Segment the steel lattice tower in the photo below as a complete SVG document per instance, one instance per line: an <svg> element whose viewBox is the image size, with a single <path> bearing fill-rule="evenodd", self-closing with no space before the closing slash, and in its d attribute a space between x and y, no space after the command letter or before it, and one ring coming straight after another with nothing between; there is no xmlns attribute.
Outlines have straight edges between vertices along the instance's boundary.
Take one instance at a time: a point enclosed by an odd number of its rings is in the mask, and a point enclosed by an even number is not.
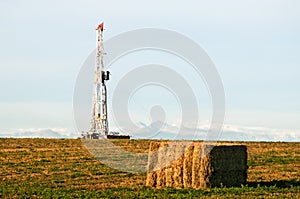
<svg viewBox="0 0 300 199"><path fill-rule="evenodd" d="M107 113L107 95L105 81L110 79L109 78L109 71L105 71L104 69L103 52L103 23L102 23L96 28L97 34L97 51L95 65L94 88L93 101L92 116L90 124L90 128L89 132L91 135L95 135L97 136L92 136L92 138L100 138L108 135L109 130L108 126Z"/></svg>

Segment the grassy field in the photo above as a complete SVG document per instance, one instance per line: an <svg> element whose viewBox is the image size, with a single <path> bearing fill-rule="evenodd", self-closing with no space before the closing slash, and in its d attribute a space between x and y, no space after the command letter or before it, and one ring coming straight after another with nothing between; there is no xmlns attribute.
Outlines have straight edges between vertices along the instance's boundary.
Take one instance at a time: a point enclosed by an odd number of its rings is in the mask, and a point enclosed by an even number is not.
<svg viewBox="0 0 300 199"><path fill-rule="evenodd" d="M245 186L236 188L215 188L203 190L183 189L178 190L173 188L155 190L145 186L146 174L139 174L119 172L104 165L92 157L82 144L80 139L0 139L0 198L212 198L300 198L300 143L285 143L249 142L241 143L247 145L248 155L248 182ZM150 140L114 140L113 143L130 151L147 152Z"/></svg>

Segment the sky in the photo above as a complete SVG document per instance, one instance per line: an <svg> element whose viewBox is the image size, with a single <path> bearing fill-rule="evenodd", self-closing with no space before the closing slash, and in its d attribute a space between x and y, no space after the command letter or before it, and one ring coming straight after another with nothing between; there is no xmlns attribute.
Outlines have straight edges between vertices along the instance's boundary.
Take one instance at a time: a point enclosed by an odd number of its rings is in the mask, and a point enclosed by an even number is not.
<svg viewBox="0 0 300 199"><path fill-rule="evenodd" d="M57 132L50 136L75 136L76 126L73 116L73 93L77 76L84 62L96 46L95 26L104 20L105 26L104 41L126 31L143 28L156 28L172 30L184 35L201 45L213 61L222 79L226 98L226 112L224 132L248 132L253 140L260 140L260 133L272 140L287 141L286 134L290 140L300 141L300 38L300 3L296 0L264 0L240 1L236 0L222 1L208 1L190 0L186 1L170 0L160 1L156 0L148 1L129 0L123 1L107 1L99 0L75 1L67 0L61 1L13 0L9 1L1 0L0 5L0 120L0 137L20 137L43 132ZM149 88L149 92L140 92L128 103L134 122L149 123L149 112L141 110L151 104L144 100L146 93L155 93L153 88ZM144 62L137 54L120 59L114 70L118 70L118 65L127 65ZM203 97L208 101L201 106L205 116L201 125L206 126L210 116L209 93ZM154 59L176 60L170 56L153 52L148 55ZM176 123L174 117L170 123Z"/></svg>

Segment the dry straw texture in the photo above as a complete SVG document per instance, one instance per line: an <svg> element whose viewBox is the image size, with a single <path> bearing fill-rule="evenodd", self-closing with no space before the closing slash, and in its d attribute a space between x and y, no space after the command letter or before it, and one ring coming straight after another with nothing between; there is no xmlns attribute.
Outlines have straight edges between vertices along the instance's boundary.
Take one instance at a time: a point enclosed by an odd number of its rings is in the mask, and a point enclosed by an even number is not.
<svg viewBox="0 0 300 199"><path fill-rule="evenodd" d="M156 172L157 174L157 182L156 187L158 188L162 188L166 186L166 155L168 151L167 149L168 147L168 143L166 142L161 142L159 147L158 154L158 159L157 163L158 167Z"/></svg>
<svg viewBox="0 0 300 199"><path fill-rule="evenodd" d="M192 187L192 178L193 160L194 147L195 146L191 145L187 147L184 154L183 167L183 186L186 187Z"/></svg>
<svg viewBox="0 0 300 199"><path fill-rule="evenodd" d="M157 164L158 160L157 153L151 153L151 152L159 150L160 144L159 142L151 142L150 145L149 149L148 166L147 171L148 169L146 184L146 186L155 187L156 187L157 179L157 173L154 169Z"/></svg>
<svg viewBox="0 0 300 199"><path fill-rule="evenodd" d="M174 172L173 176L174 180L174 184L173 187L178 188L182 188L183 186L183 154L185 149L185 145L184 144L179 142L175 146L175 156L178 157L174 162L173 165Z"/></svg>
<svg viewBox="0 0 300 199"><path fill-rule="evenodd" d="M197 188L201 187L200 186L200 169L201 162L200 155L202 144L203 143L194 143L193 161L192 166L192 187Z"/></svg>
<svg viewBox="0 0 300 199"><path fill-rule="evenodd" d="M174 157L174 150L168 149L170 150L167 150L166 156L167 162L171 162L172 163L165 168L166 183L166 187L173 187L174 185L174 168L172 160L172 157Z"/></svg>
<svg viewBox="0 0 300 199"><path fill-rule="evenodd" d="M196 142L192 143L182 142L171 143L163 142L151 142L150 146L148 164L148 171L146 185L157 188L169 187L182 188L202 188L226 186L226 187L237 186L246 183L247 175L247 151L246 146L218 146L202 145L202 143Z"/></svg>

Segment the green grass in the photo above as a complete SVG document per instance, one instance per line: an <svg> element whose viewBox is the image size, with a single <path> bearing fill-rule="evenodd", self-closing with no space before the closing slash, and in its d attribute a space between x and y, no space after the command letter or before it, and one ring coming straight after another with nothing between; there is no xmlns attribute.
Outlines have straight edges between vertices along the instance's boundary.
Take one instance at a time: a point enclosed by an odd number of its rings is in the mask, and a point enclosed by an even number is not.
<svg viewBox="0 0 300 199"><path fill-rule="evenodd" d="M204 198L208 197L229 198L268 198L272 197L277 198L298 198L300 189L295 187L289 188L282 188L274 186L263 186L251 187L245 186L241 188L216 188L205 190L181 189L182 190L172 189L173 188L155 190L147 187L135 188L128 187L110 188L99 190L91 190L71 188L64 186L64 180L56 180L52 186L48 186L46 187L39 184L31 184L32 188L27 188L25 183L23 187L15 186L10 186L5 189L1 190L3 196L10 197L31 198L35 197L54 198L76 198L74 197L83 198L194 198L199 197Z"/></svg>
<svg viewBox="0 0 300 199"><path fill-rule="evenodd" d="M188 189L153 189L145 186L146 174L132 173L124 173L108 167L102 164L89 154L87 150L83 147L79 139L0 139L0 198L300 198L300 143L262 143L257 142L249 143L242 143L247 145L248 155L248 182L246 186L231 188L215 188L202 190ZM128 150L139 152L147 152L150 140L115 140L113 143Z"/></svg>

